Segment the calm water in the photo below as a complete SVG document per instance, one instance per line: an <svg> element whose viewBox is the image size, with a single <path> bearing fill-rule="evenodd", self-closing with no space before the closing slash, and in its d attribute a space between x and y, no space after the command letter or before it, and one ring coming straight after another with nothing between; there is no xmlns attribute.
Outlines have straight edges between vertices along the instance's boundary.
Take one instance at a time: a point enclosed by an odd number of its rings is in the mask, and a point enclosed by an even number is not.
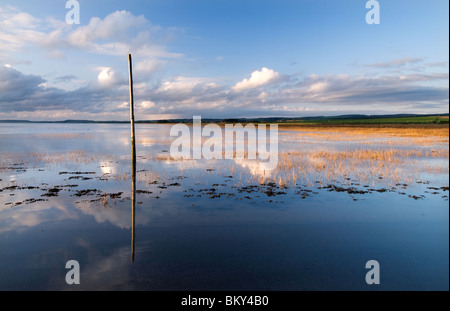
<svg viewBox="0 0 450 311"><path fill-rule="evenodd" d="M284 168L273 172L260 172L254 160L205 160L173 161L168 152L170 148L169 125L137 125L137 166L134 219L132 227L132 188L129 125L109 124L0 124L0 290L343 290L449 290L448 144L412 146L404 143L401 138L383 137L370 141L313 139L300 133L280 130L279 161ZM422 150L424 154L444 150L444 156L423 157L412 154L405 161L368 166L368 162L349 163L345 168L335 166L339 176L330 175L328 170L310 169L313 165L332 165L331 160L323 164L310 154L299 162L289 160L304 152L321 151L336 152L366 149ZM78 260L81 268L81 285L68 286L65 281L67 260ZM367 260L377 260L380 264L381 285L366 285Z"/></svg>

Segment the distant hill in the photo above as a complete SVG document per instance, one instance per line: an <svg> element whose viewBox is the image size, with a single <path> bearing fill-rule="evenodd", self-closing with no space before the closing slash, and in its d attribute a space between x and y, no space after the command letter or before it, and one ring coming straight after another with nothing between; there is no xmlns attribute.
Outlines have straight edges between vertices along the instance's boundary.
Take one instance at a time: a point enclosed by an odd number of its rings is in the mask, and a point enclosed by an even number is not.
<svg viewBox="0 0 450 311"><path fill-rule="evenodd" d="M430 123L449 124L449 113L444 114L399 114L377 115L368 115L358 114L350 115L328 116L293 117L274 117L252 118L227 118L223 119L215 118L202 118L202 123L277 123L294 124L298 123L339 124L389 124L402 123L419 124ZM104 121L82 120L45 121L13 120L0 120L0 123L124 123L122 124L130 123L130 121ZM148 123L153 124L176 123L192 123L192 119L183 119L151 120L139 120L134 122L138 124Z"/></svg>

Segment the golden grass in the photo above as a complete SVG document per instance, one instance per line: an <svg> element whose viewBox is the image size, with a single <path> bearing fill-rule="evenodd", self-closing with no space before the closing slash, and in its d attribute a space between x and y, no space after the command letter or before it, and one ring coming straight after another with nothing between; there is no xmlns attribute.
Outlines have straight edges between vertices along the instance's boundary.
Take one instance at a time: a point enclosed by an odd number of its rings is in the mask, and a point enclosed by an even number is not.
<svg viewBox="0 0 450 311"><path fill-rule="evenodd" d="M448 163L449 153L448 141L449 137L448 126L420 126L414 127L396 126L279 126L280 140L277 169L270 171L260 171L258 160L248 160L247 149L244 153L244 160L224 161L221 164L219 160L205 161L174 159L168 152L147 154L150 169L137 173L137 181L148 183L173 180L174 175L184 176L186 172L199 183L207 183L206 173L225 176L230 175L234 177L233 182L242 185L253 183L263 184L270 181L282 187L301 185L315 187L337 182L342 184L354 182L374 187L408 183L424 178L422 174L448 175L449 170L448 164L442 164L444 159ZM0 171L10 168L13 164L31 167L37 163L52 164L66 163L87 164L95 161L100 163L108 159L117 159L117 157L90 153L80 150L63 152L0 153ZM109 177L116 180L128 180L129 176L125 173L120 172ZM161 142L157 139L142 139L141 143ZM152 161L165 162L157 165L157 169L151 169ZM204 171L210 165L215 169L213 173ZM221 157L226 158L224 152Z"/></svg>
<svg viewBox="0 0 450 311"><path fill-rule="evenodd" d="M285 142L290 140L293 131L300 133L295 134L299 143L314 143L331 141L338 142L357 142L362 145L369 145L380 144L392 146L430 146L449 142L449 129L440 127L433 128L375 127L324 127L308 127L304 126L300 127L294 126L283 128L291 131L291 132L280 131L281 141Z"/></svg>
<svg viewBox="0 0 450 311"><path fill-rule="evenodd" d="M372 186L390 186L400 183L410 183L417 179L424 172L431 174L448 174L448 165L434 165L433 160L449 159L449 150L448 146L449 134L448 126L307 126L280 126L280 138L278 166L274 171L261 171L258 164L258 160L248 160L248 154L245 150L244 160L234 160L230 175L237 173L238 184L247 183L255 182L262 184L269 181L274 182L282 187L300 184L313 187L334 182L346 183L355 182ZM158 161L183 163L188 167L192 161L172 158L169 153L156 155L151 158Z"/></svg>
<svg viewBox="0 0 450 311"><path fill-rule="evenodd" d="M380 136L387 137L385 136L400 137L427 137L431 136L436 137L449 137L449 125L417 125L413 126L399 125L387 125L383 126L379 125L370 125L364 126L358 125L352 126L346 125L342 126L336 125L319 125L315 126L307 125L279 125L279 130L298 131L306 132L306 134L314 136L317 135L324 135L330 137L335 137L333 134L355 136L355 135L371 137L372 136Z"/></svg>
<svg viewBox="0 0 450 311"><path fill-rule="evenodd" d="M335 181L344 182L349 180L361 183L368 183L374 187L378 185L391 186L398 183L410 183L416 179L421 172L426 172L436 174L448 174L449 170L448 165L431 165L427 159L448 159L449 153L448 148L433 150L399 149L383 148L374 150L360 149L345 150L343 151L329 150L282 153L275 175L283 175L285 180L282 184L296 184L298 179L302 183L310 186L317 181L321 184L328 183Z"/></svg>

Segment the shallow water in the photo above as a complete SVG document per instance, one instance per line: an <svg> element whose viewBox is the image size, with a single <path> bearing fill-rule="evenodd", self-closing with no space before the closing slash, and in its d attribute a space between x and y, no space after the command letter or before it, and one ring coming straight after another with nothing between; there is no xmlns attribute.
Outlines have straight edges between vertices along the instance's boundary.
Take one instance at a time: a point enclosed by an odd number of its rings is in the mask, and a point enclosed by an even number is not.
<svg viewBox="0 0 450 311"><path fill-rule="evenodd" d="M128 124L12 124L0 123L0 290L7 290L352 290L448 290L449 277L448 141L417 145L404 137L350 137L338 140L279 129L279 168L274 171L261 171L256 160L173 160L168 152L173 138L169 137L170 125L137 125L137 157L134 228L132 224L132 172ZM67 260L78 260L81 268L81 285L68 285L65 281ZM376 259L380 264L381 285L367 285L365 263ZM379 151L375 157L364 150Z"/></svg>

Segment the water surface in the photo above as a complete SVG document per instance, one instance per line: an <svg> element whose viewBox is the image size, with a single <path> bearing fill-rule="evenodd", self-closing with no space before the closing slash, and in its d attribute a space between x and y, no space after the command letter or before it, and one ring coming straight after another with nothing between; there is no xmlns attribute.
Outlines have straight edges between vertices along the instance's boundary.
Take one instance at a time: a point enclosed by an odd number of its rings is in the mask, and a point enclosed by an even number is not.
<svg viewBox="0 0 450 311"><path fill-rule="evenodd" d="M448 190L448 138L422 142L399 136L347 136L340 134L337 140L331 130L299 131L279 128L279 168L274 171L261 171L257 160L175 160L170 157L170 125L137 125L137 156L134 227L132 213L132 181L129 124L0 124L0 290L337 290L448 290L449 261ZM381 266L381 284L368 286L365 281L366 261L376 259ZM71 286L65 282L67 260L78 260L81 268L81 285Z"/></svg>

